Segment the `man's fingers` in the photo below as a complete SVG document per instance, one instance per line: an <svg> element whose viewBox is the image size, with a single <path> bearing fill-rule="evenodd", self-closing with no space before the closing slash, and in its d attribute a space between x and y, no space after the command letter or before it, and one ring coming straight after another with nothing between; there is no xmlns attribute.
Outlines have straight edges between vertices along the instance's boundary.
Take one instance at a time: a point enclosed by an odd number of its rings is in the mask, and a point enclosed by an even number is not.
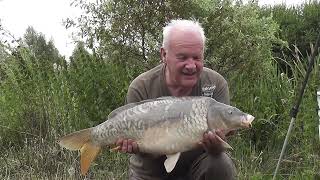
<svg viewBox="0 0 320 180"><path fill-rule="evenodd" d="M119 139L116 141L116 145L121 147L123 143L123 139Z"/></svg>
<svg viewBox="0 0 320 180"><path fill-rule="evenodd" d="M208 151L209 150L206 144L202 141L198 143L205 151Z"/></svg>
<svg viewBox="0 0 320 180"><path fill-rule="evenodd" d="M125 153L138 153L139 151L138 145L137 144L134 140L130 139L120 139L116 141L116 144L115 142L116 147L112 148L111 151L117 151L117 150L122 152Z"/></svg>
<svg viewBox="0 0 320 180"><path fill-rule="evenodd" d="M216 131L212 132L210 131L206 133L204 133L203 137L203 141L198 144L201 144L206 151L212 154L218 154L224 150L223 146L222 145L222 139L219 135L220 133L220 136L222 132Z"/></svg>
<svg viewBox="0 0 320 180"><path fill-rule="evenodd" d="M208 145L212 145L211 146L214 144L218 144L216 143L219 142L218 138L215 136L217 136L215 132L213 132L209 131L207 135L207 140L206 140Z"/></svg>
<svg viewBox="0 0 320 180"><path fill-rule="evenodd" d="M128 153L132 153L133 151L133 147L132 146L133 140L129 139L128 138L127 151Z"/></svg>
<svg viewBox="0 0 320 180"><path fill-rule="evenodd" d="M214 145L215 145L217 141L216 136L213 132L209 131L209 132L204 134L203 143L202 141L203 145L207 148L206 149L210 148L209 149Z"/></svg>
<svg viewBox="0 0 320 180"><path fill-rule="evenodd" d="M218 135L222 140L226 140L226 137L224 132L220 130L216 130L215 132L217 136Z"/></svg>
<svg viewBox="0 0 320 180"><path fill-rule="evenodd" d="M123 140L122 148L121 151L125 153L127 152L128 142L127 140Z"/></svg>
<svg viewBox="0 0 320 180"><path fill-rule="evenodd" d="M133 153L138 153L139 151L138 144L135 142L133 142L132 145L132 149Z"/></svg>
<svg viewBox="0 0 320 180"><path fill-rule="evenodd" d="M226 133L225 134L226 137L229 136L235 135L236 134L236 130L232 130L230 131L229 131Z"/></svg>
<svg viewBox="0 0 320 180"><path fill-rule="evenodd" d="M203 136L203 138L202 145L206 146L209 140L209 136L208 133L205 133Z"/></svg>

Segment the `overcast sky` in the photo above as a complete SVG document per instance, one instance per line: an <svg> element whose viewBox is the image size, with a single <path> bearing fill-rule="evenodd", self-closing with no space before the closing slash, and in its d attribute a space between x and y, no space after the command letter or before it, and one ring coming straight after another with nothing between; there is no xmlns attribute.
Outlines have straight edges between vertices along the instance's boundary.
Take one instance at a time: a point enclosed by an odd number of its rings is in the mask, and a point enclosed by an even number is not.
<svg viewBox="0 0 320 180"><path fill-rule="evenodd" d="M80 10L76 8L71 7L70 4L71 0L0 0L0 14L1 24L10 32L17 38L22 37L26 30L28 26L33 26L36 31L44 34L47 40L52 39L59 51L62 55L70 56L72 52L74 46L71 39L71 32L67 31L63 25L62 20L68 17L74 17L80 14Z"/></svg>
<svg viewBox="0 0 320 180"><path fill-rule="evenodd" d="M28 26L33 26L36 31L43 33L46 37L46 39L53 39L56 46L61 54L68 57L71 55L74 45L71 39L71 32L66 30L62 24L62 20L68 17L75 17L80 14L80 10L76 8L70 6L71 0L0 0L0 14L1 24L10 32L17 38L22 37L25 31ZM272 4L285 2L287 4L297 4L302 2L305 0L260 0L260 5L267 4Z"/></svg>

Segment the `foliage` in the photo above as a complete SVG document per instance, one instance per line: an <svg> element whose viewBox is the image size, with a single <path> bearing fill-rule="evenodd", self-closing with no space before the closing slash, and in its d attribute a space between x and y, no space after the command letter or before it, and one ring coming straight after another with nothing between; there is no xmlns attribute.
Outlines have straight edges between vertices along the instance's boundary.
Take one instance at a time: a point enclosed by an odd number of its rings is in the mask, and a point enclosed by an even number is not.
<svg viewBox="0 0 320 180"><path fill-rule="evenodd" d="M123 105L128 85L128 79L126 69L113 63L95 57L87 52L87 51L84 47L83 43L79 43L73 53L70 59L70 65L68 71L68 75L69 86L72 90L72 97L76 99L79 106L79 110L84 113L83 116L88 118L84 121L91 122L90 126L104 121L108 114L110 112L118 106Z"/></svg>
<svg viewBox="0 0 320 180"><path fill-rule="evenodd" d="M287 45L281 46L274 45L273 50L274 56L289 61L295 61L296 47L298 47L301 54L305 57L310 53L309 49L310 43L315 42L317 36L320 30L320 10L319 12L320 5L319 1L314 0L307 3L300 5L288 7L284 5L280 5L265 7L261 8L260 12L261 16L272 16L272 19L278 23L280 27L280 31L277 32L277 37L281 38L287 42ZM280 69L284 72L289 72L287 64L282 61L277 61L280 65Z"/></svg>
<svg viewBox="0 0 320 180"><path fill-rule="evenodd" d="M31 55L30 50L23 48L18 48L9 59L8 63L4 64L4 73L6 74L6 78L1 85L2 94L1 99L2 114L1 122L6 128L1 130L3 134L1 143L6 144L7 140L22 140L24 139L15 138L14 134L21 138L20 133L27 134L34 136L39 136L43 138L48 137L52 137L57 134L54 130L60 129L57 120L62 117L68 116L68 113L62 110L68 107L69 103L68 99L64 99L64 94L60 91L58 91L68 87L63 86L65 82L61 76L53 73L43 72L42 68L35 57ZM64 100L58 103L57 98Z"/></svg>
<svg viewBox="0 0 320 180"><path fill-rule="evenodd" d="M12 137L12 133L16 135L16 131L21 131L26 134L30 134L44 138L49 137L53 138L62 132L69 131L74 128L81 128L91 126L103 121L109 112L124 102L124 97L126 90L127 82L124 70L115 65L95 58L87 52L80 44L71 58L70 65L67 66L65 60L47 52L52 52L42 36L35 33L28 40L33 39L33 41L29 41L27 47L19 46L3 66L4 73L7 78L1 83L2 94L0 103L2 108L2 126L7 127L3 131L3 143L7 142L6 137L10 141L17 138ZM41 49L47 50L36 54L35 51L41 51Z"/></svg>
<svg viewBox="0 0 320 180"><path fill-rule="evenodd" d="M278 29L277 24L269 17L265 17L259 18L258 13L258 8L256 4L250 4L244 5L240 4L233 6L230 1L221 1L205 18L204 28L205 27L208 40L206 53L208 61L207 65L221 73L227 77L239 74L246 75L246 79L256 80L260 78L264 78L271 65L272 60L272 55L270 51L272 44L283 43L273 35Z"/></svg>

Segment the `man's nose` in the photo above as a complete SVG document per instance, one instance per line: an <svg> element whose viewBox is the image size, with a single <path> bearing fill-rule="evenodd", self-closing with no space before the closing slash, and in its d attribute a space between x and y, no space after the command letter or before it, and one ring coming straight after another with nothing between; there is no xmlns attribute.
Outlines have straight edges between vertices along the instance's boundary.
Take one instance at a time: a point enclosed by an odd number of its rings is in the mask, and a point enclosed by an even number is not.
<svg viewBox="0 0 320 180"><path fill-rule="evenodd" d="M191 58L187 60L187 63L185 67L188 69L195 69L196 68L196 64L195 64L194 60L192 60Z"/></svg>

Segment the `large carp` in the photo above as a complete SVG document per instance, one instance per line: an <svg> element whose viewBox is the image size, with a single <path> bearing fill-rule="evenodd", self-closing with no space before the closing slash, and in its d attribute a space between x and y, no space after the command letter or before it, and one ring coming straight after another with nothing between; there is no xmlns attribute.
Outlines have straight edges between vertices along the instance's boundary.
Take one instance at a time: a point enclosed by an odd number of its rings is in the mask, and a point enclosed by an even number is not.
<svg viewBox="0 0 320 180"><path fill-rule="evenodd" d="M209 130L213 131L216 129L227 130L232 130L250 127L254 117L241 111L234 107L219 102L209 97L162 97L160 98L147 100L136 103L131 103L116 109L110 113L106 121L94 127L78 131L65 136L60 139L59 144L64 147L71 150L80 150L81 154L80 162L82 174L86 174L92 161L96 158L102 147L114 145L119 138L132 139L137 142L140 152L163 155L167 155L167 159L164 164L167 172L172 171L179 157L180 153L190 150L197 146L202 139L205 132ZM223 141L225 147L230 147L227 143Z"/></svg>

